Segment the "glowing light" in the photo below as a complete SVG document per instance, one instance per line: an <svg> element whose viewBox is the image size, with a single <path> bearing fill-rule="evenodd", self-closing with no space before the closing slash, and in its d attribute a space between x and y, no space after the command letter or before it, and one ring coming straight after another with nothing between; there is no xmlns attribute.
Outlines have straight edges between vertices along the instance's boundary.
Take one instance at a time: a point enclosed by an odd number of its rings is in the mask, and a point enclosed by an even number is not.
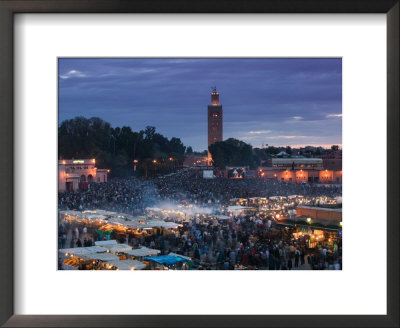
<svg viewBox="0 0 400 328"><path fill-rule="evenodd" d="M133 163L137 164L138 162L138 160L136 159L132 161L134 162Z"/></svg>
<svg viewBox="0 0 400 328"><path fill-rule="evenodd" d="M307 218L306 220L309 224L311 222L311 218Z"/></svg>
<svg viewBox="0 0 400 328"><path fill-rule="evenodd" d="M110 173L110 169L107 169L107 173Z"/></svg>
<svg viewBox="0 0 400 328"><path fill-rule="evenodd" d="M157 163L157 160L155 160L151 161L155 164Z"/></svg>
<svg viewBox="0 0 400 328"><path fill-rule="evenodd" d="M92 163L95 163L95 159L92 159Z"/></svg>
<svg viewBox="0 0 400 328"><path fill-rule="evenodd" d="M74 159L73 164L84 164L84 160L75 160Z"/></svg>

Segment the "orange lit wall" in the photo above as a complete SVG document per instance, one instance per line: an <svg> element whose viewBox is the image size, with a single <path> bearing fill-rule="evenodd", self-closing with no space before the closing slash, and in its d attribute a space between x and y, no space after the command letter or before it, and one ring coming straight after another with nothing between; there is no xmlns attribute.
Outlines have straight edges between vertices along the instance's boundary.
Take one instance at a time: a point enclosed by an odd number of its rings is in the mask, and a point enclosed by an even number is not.
<svg viewBox="0 0 400 328"><path fill-rule="evenodd" d="M320 183L342 183L342 171L316 170L278 170L274 169L270 170L262 169L257 169L257 177L261 178L274 181L285 182L300 183L309 182L309 178L312 178L312 181Z"/></svg>
<svg viewBox="0 0 400 328"><path fill-rule="evenodd" d="M319 208L314 208L304 207L298 206L296 209L296 216L299 217L310 217L311 219L324 221L328 221L338 223L342 221L342 212L329 209Z"/></svg>

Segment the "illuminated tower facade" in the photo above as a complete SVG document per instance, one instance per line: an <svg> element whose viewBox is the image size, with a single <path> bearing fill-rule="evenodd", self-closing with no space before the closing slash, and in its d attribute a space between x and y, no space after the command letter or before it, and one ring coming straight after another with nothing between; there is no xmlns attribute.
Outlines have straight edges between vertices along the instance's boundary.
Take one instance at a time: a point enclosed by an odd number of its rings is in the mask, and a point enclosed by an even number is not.
<svg viewBox="0 0 400 328"><path fill-rule="evenodd" d="M208 146L216 142L223 141L223 113L222 106L219 102L219 94L216 90L216 87L213 87L211 95L211 103L208 107Z"/></svg>

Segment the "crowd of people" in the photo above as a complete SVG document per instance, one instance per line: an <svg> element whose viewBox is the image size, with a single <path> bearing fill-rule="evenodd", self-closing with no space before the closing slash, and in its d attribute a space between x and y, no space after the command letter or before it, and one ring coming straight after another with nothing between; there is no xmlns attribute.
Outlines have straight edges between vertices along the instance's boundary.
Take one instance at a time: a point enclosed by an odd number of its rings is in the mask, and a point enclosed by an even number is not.
<svg viewBox="0 0 400 328"><path fill-rule="evenodd" d="M261 179L250 178L246 179L228 179L224 178L204 179L201 175L201 171L186 169L171 175L158 177L150 180L132 178L128 179L114 179L107 183L90 184L88 189L72 192L59 192L59 208L73 210L94 209L99 208L131 214L138 214L153 203L164 200L179 202L183 201L199 205L213 203L226 204L231 198L242 198L299 195L306 197L312 197L325 196L333 198L341 195L341 187L336 185L323 186L314 184L303 184L272 182Z"/></svg>
<svg viewBox="0 0 400 328"><path fill-rule="evenodd" d="M189 266L194 266L199 269L219 269L224 270L246 268L254 269L287 270L300 268L307 269L341 269L341 238L337 237L328 245L320 242L310 247L309 236L304 235L295 240L293 236L293 227L285 227L277 224L271 216L256 217L243 213L231 219L221 221L216 219L203 221L191 220L175 230L161 229L154 233L138 237L131 235L113 237L134 247L145 246L161 250L161 254L175 253L190 257L194 260L189 262ZM204 179L199 171L186 169L168 176L159 177L148 180L134 179L114 179L107 183L92 183L87 190L59 193L59 210L78 210L101 209L129 214L144 214L146 208L157 202L165 200L178 203L184 201L190 204L203 205L216 204L226 205L231 198L241 198L300 195L306 197L333 197L341 196L341 187L286 183L276 183L258 179L228 179L224 178ZM62 226L59 230L59 238L60 246L74 247L89 246L99 239L95 232L68 226ZM67 234L72 234L71 240L67 242Z"/></svg>
<svg viewBox="0 0 400 328"><path fill-rule="evenodd" d="M167 234L165 241L163 236L157 237L153 236L143 241L147 246L158 245L164 253L172 252L192 257L197 265L202 268L209 269L231 270L236 268L282 270L288 270L300 268L307 269L341 269L341 239L336 239L333 247L323 246L321 242L316 248L309 248L307 238L293 239L292 234L293 230L275 225L271 219L255 220L248 216L241 216L234 219L220 223L213 221L206 224L193 221L188 222L174 234ZM161 238L162 243L158 242Z"/></svg>
<svg viewBox="0 0 400 328"><path fill-rule="evenodd" d="M135 248L143 246L160 250L162 255L174 253L193 258L189 264L190 268L228 270L244 268L248 269L277 270L306 269L322 270L326 269L333 270L341 270L342 262L342 251L341 238L335 239L330 247L321 243L310 249L307 236L303 236L298 239L293 238L293 228L286 228L278 225L270 218L254 220L251 216L239 216L234 219L220 222L216 220L202 221L193 220L185 223L177 229L157 229L146 235L135 236L134 234L120 235L114 233L111 238L130 245ZM82 226L76 226L68 224L64 224L59 227L60 248L90 246L97 240L102 240L95 230ZM71 238L68 245L66 245L66 237L69 233Z"/></svg>
<svg viewBox="0 0 400 328"><path fill-rule="evenodd" d="M213 202L227 203L231 198L240 198L263 197L278 196L301 195L305 197L314 197L323 196L332 197L341 196L342 188L337 185L329 185L307 184L274 182L256 178L238 179L214 178L216 179L203 179L201 170L193 170L187 169L172 175L160 177L154 181L161 197L166 198L176 195L182 198L198 204Z"/></svg>
<svg viewBox="0 0 400 328"><path fill-rule="evenodd" d="M154 201L157 195L153 182L149 180L141 180L132 178L130 179L113 179L109 182L105 183L91 183L86 190L60 192L58 198L58 205L60 210L81 210L96 209L100 208L105 210L125 213L130 214L137 214L142 212L150 203Z"/></svg>

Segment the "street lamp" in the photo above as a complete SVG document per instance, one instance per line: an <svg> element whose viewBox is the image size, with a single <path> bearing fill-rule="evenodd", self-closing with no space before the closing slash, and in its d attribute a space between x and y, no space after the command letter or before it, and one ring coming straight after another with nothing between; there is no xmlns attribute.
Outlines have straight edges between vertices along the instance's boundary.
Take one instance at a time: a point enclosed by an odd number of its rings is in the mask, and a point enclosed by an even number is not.
<svg viewBox="0 0 400 328"><path fill-rule="evenodd" d="M155 177L157 169L158 169L157 166L158 163L156 159L152 160L153 165L154 163L153 172L153 177Z"/></svg>
<svg viewBox="0 0 400 328"><path fill-rule="evenodd" d="M168 159L171 163L172 161L172 169L175 173L175 165L176 163L174 158L173 157L169 157Z"/></svg>
<svg viewBox="0 0 400 328"><path fill-rule="evenodd" d="M309 216L306 220L309 225L311 223L311 219Z"/></svg>
<svg viewBox="0 0 400 328"><path fill-rule="evenodd" d="M136 166L138 162L138 160L136 159L133 160L134 166L134 172L136 172Z"/></svg>

